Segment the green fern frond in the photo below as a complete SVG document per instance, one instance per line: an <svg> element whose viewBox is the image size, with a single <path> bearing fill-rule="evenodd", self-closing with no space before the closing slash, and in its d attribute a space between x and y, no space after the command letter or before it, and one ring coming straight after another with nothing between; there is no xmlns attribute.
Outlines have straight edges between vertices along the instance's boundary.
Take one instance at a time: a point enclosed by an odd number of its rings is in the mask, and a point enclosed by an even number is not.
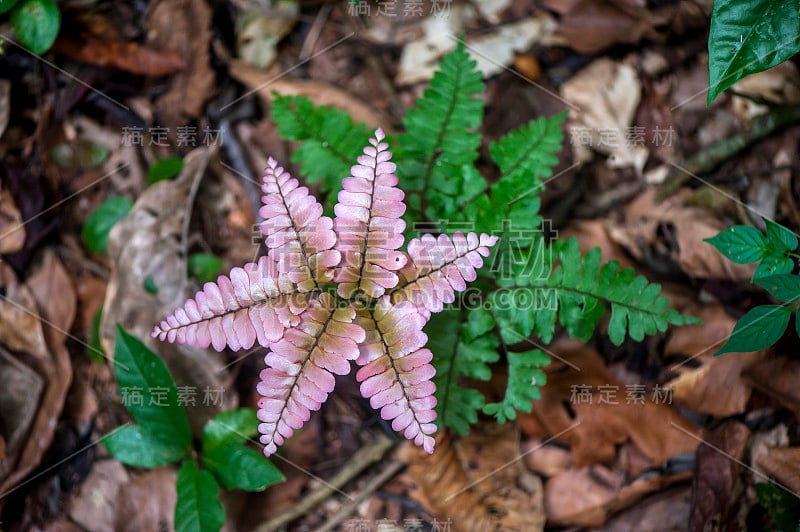
<svg viewBox="0 0 800 532"><path fill-rule="evenodd" d="M550 363L550 357L540 350L536 349L530 351L515 353L508 353L508 376L505 395L502 402L488 404L482 409L486 414L494 415L500 423L516 419L516 411L530 413L532 409L532 401L540 399L541 395L540 387L546 383L546 373L539 368L546 366Z"/></svg>
<svg viewBox="0 0 800 532"><path fill-rule="evenodd" d="M512 228L539 227L540 192L543 188L542 180L552 175L552 169L558 162L557 154L560 151L563 137L562 124L566 116L565 112L549 118L539 118L522 127L508 133L503 137L490 145L490 154L502 173L499 180L491 186L491 202L498 207L503 219L510 220Z"/></svg>
<svg viewBox="0 0 800 532"><path fill-rule="evenodd" d="M432 220L449 217L456 212L460 193L465 180L462 168L466 165L471 165L477 157L481 138L478 129L482 121L484 101L476 96L485 89L481 75L462 42L454 50L443 58L439 70L434 74L429 87L416 102L416 108L409 110L403 120L406 132L398 136L398 159L404 162L398 169L401 186L409 195L409 202L412 208L422 212ZM483 177L476 172L467 175L472 179L482 181Z"/></svg>
<svg viewBox="0 0 800 532"><path fill-rule="evenodd" d="M482 309L470 311L467 320L462 323L464 312L454 309L450 309L433 315L426 328L429 337L428 346L433 354L433 364L436 369L436 375L433 380L436 385L438 423L443 424L463 435L468 433L470 424L477 422L477 414L485 406L485 399L482 392L465 386L460 383L461 378L469 378L488 382L492 373L489 365L499 360L499 340L493 333L494 320Z"/></svg>
<svg viewBox="0 0 800 532"><path fill-rule="evenodd" d="M618 261L610 261L601 265L600 248L593 248L582 258L577 241L573 236L569 241L559 242L552 249L558 252L558 265L547 278L532 276L524 282L504 288L495 295L493 305L499 305L497 299L501 294L505 300L518 300L518 306L511 308L505 304L497 306L493 312L497 317L503 339L511 343L534 334L547 344L552 340L557 320L572 337L587 341L595 331L598 322L610 305L611 315L608 331L609 338L616 345L621 345L627 335L639 342L646 336L665 331L670 324L678 326L700 322L695 318L683 315L668 307L668 299L660 294L660 285L649 282L631 268L620 269ZM545 253L544 261L552 261L552 257Z"/></svg>
<svg viewBox="0 0 800 532"><path fill-rule="evenodd" d="M283 139L302 143L291 157L292 162L302 163L301 171L310 183L321 182L320 189L328 195L328 204L335 204L342 178L348 175L353 160L360 154L368 134L366 126L362 123L354 125L349 115L345 112L335 108L323 106L316 107L306 96L287 96L277 95L272 104L272 119L277 125L279 133Z"/></svg>

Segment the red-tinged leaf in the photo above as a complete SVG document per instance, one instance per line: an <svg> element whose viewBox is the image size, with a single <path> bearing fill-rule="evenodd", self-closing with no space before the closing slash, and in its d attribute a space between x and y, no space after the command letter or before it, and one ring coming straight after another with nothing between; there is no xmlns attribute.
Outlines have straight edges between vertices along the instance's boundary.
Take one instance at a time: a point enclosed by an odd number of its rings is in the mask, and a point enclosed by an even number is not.
<svg viewBox="0 0 800 532"><path fill-rule="evenodd" d="M406 208L403 202L404 194L397 186L396 165L390 161L391 155L382 130L378 129L362 155L358 157L358 165L351 167L352 177L343 179L343 190L338 194L339 202L335 207L334 228L337 234L336 249L342 253L342 262L337 270L335 280L339 283L338 292L341 297L348 298L362 292L373 298L381 297L386 290L397 285L399 279L395 272L407 263L407 255L397 250L404 242L405 223L401 218Z"/></svg>
<svg viewBox="0 0 800 532"><path fill-rule="evenodd" d="M219 352L227 346L234 350L251 348L256 342L265 347L281 338L286 327L291 327L299 321L297 315L305 310L307 303L304 295L297 293L297 287L285 276L278 273L276 264L265 256L256 263L250 263L241 268L234 268L228 276L219 276L216 283L206 283L203 289L155 327L151 335L163 340L207 348L210 344Z"/></svg>
<svg viewBox="0 0 800 532"><path fill-rule="evenodd" d="M409 261L400 273L403 283L399 288L391 292L392 301L396 303L407 299L420 309L427 311L427 316L432 312L442 312L443 304L454 302L456 292L465 291L467 282L476 280L476 269L482 267L484 258L490 254L489 248L497 242L497 237L484 234L478 236L470 231L466 236L457 231L452 238L442 233L438 238L426 233L419 239L414 239L409 242L408 249Z"/></svg>
<svg viewBox="0 0 800 532"><path fill-rule="evenodd" d="M333 221L328 217L322 216L323 208L315 198L309 194L307 187L301 187L297 179L293 179L274 159L270 158L263 179L262 190L265 194L262 198L264 204L258 212L264 219L260 226L260 230L265 237L270 256L278 265L278 270L292 281L304 292L319 288L319 284L332 281L334 272L333 268L339 264L341 256L337 250L331 249L336 241L336 235L333 229Z"/></svg>
<svg viewBox="0 0 800 532"><path fill-rule="evenodd" d="M264 453L268 456L274 453L278 447L309 419L312 411L318 410L334 387L335 381L333 374L346 375L350 370L350 362L359 356L358 344L364 340L365 334L361 327L352 323L356 313L351 307L338 308L334 297L323 292L318 300L312 301L307 309L300 317L300 323L295 327L286 331L282 339L274 343L265 359L268 368L262 371L258 391L262 396L259 402L258 418L263 422L259 425L260 440L265 446Z"/></svg>
<svg viewBox="0 0 800 532"><path fill-rule="evenodd" d="M423 347L428 340L422 329L426 320L410 302L402 302L393 306L386 295L378 301L375 308L360 311L356 322L364 328L366 334L357 363L363 366L355 376L361 384L361 392L374 409L380 409L383 419L392 421L392 429L402 431L405 437L432 454L434 445L432 434L436 431L435 418L435 386L431 380L436 371L430 363L432 353Z"/></svg>

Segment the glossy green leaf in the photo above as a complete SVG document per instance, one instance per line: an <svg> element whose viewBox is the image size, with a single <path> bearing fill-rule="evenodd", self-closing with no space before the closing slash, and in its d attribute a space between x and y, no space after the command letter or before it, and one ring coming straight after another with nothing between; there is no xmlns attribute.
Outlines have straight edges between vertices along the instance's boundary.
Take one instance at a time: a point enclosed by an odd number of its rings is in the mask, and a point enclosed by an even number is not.
<svg viewBox="0 0 800 532"><path fill-rule="evenodd" d="M55 0L24 0L11 12L10 21L13 29L21 44L36 54L42 54L49 50L55 41L60 27L60 12Z"/></svg>
<svg viewBox="0 0 800 532"><path fill-rule="evenodd" d="M730 260L736 263L743 264L755 262L761 259L767 251L766 243L764 235L756 229L750 226L738 225L729 228L710 238L704 240L718 249L717 250Z"/></svg>
<svg viewBox="0 0 800 532"><path fill-rule="evenodd" d="M106 199L91 212L85 221L82 232L82 239L88 250L94 253L103 253L107 252L108 240L110 231L114 224L121 220L131 211L133 203L129 198L121 196L113 196Z"/></svg>
<svg viewBox="0 0 800 532"><path fill-rule="evenodd" d="M753 281L758 284L768 291L772 296L784 302L792 302L800 297L800 277L788 274L779 274L758 278Z"/></svg>
<svg viewBox="0 0 800 532"><path fill-rule="evenodd" d="M167 444L174 445L187 449L191 447L191 433L183 406L179 404L176 386L163 361L139 340L128 333L118 325L114 357L114 365L121 396L132 396L141 397L141 401L128 400L126 406L134 418L142 427L159 440Z"/></svg>
<svg viewBox="0 0 800 532"><path fill-rule="evenodd" d="M223 487L228 490L237 488L249 491L260 491L270 486L285 480L284 475L262 453L243 445L223 444L203 453L203 464L216 475Z"/></svg>
<svg viewBox="0 0 800 532"><path fill-rule="evenodd" d="M106 359L103 347L100 338L100 328L102 317L103 308L102 307L94 313L92 320L91 327L89 332L87 341L88 345L87 351L91 360L102 365Z"/></svg>
<svg viewBox="0 0 800 532"><path fill-rule="evenodd" d="M772 245L773 248L783 251L792 251L796 249L798 245L798 239L796 235L787 228L770 220L763 218L766 228L766 234L768 242Z"/></svg>
<svg viewBox="0 0 800 532"><path fill-rule="evenodd" d="M203 429L202 446L204 452L208 452L219 446L226 445L240 444L253 437L257 434L259 421L255 410L250 408L240 408L238 409L225 411L218 414L211 420L207 422Z"/></svg>
<svg viewBox="0 0 800 532"><path fill-rule="evenodd" d="M114 458L128 465L145 468L153 468L163 466L175 462L186 455L187 450L179 445L172 444L161 441L139 425L126 425L110 433L102 440L102 444Z"/></svg>
<svg viewBox="0 0 800 532"><path fill-rule="evenodd" d="M166 157L155 161L150 167L147 174L147 185L149 186L159 181L171 179L179 174L183 168L184 163L182 159L177 157Z"/></svg>
<svg viewBox="0 0 800 532"><path fill-rule="evenodd" d="M728 340L720 350L716 352L715 356L730 352L749 352L764 349L772 345L780 339L787 327L792 311L791 307L775 305L761 305L753 308L740 318L736 324Z"/></svg>
<svg viewBox="0 0 800 532"><path fill-rule="evenodd" d="M158 294L159 289L152 275L148 275L144 280L143 285L144 290L148 293L154 295Z"/></svg>
<svg viewBox="0 0 800 532"><path fill-rule="evenodd" d="M0 14L7 12L13 8L18 2L18 0L0 0Z"/></svg>
<svg viewBox="0 0 800 532"><path fill-rule="evenodd" d="M796 0L714 0L708 45L709 57L709 89L707 103L711 103L720 93L747 75L763 71L784 62L800 50L800 3Z"/></svg>
<svg viewBox="0 0 800 532"><path fill-rule="evenodd" d="M212 254L202 253L195 253L188 256L188 272L190 276L201 282L213 282L216 278L223 266L222 260L218 257Z"/></svg>
<svg viewBox="0 0 800 532"><path fill-rule="evenodd" d="M201 470L190 460L186 460L178 474L176 486L177 490L177 499L174 516L175 532L218 532L223 526L225 519L225 510L218 497L219 486L211 472Z"/></svg>

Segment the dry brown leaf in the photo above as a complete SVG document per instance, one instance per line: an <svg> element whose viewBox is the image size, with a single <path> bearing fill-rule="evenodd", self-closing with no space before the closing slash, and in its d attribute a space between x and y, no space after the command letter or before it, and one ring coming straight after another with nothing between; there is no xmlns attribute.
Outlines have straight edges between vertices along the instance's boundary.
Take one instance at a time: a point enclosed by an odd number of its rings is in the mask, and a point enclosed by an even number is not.
<svg viewBox="0 0 800 532"><path fill-rule="evenodd" d="M636 72L631 66L602 57L581 70L561 86L561 95L571 106L568 124L571 138L581 140L571 142L577 160L584 162L592 159L591 149L608 155L607 165L613 168L627 167L631 166L640 174L648 158L648 151L644 146L629 142L627 133L635 116L641 96L641 85ZM583 138L585 133L591 139L590 146Z"/></svg>
<svg viewBox="0 0 800 532"><path fill-rule="evenodd" d="M145 473L137 477L132 481L120 487L115 509L116 513L115 525L113 530L117 532L157 530L173 530L174 510L177 498L175 485L177 474L173 468L160 468Z"/></svg>
<svg viewBox="0 0 800 532"><path fill-rule="evenodd" d="M597 527L603 526L611 514L632 506L648 494L661 490L675 483L684 481L691 476L691 472L668 475L649 475L638 478L626 484L624 475L619 471L596 465L595 466L566 470L552 478L545 484L545 503L549 525Z"/></svg>
<svg viewBox="0 0 800 532"><path fill-rule="evenodd" d="M542 388L542 398L534 404L532 414L520 414L519 421L523 430L530 435L543 438L559 435L558 440L569 444L573 453L573 461L577 467L600 463L610 463L616 458L616 445L630 439L647 456L652 466L659 466L672 456L694 451L697 441L685 432L697 433L696 429L670 407L661 401L652 401L653 390L648 390L643 404L626 401L626 387L609 372L596 352L579 341L561 339L551 346L552 351L578 368L579 370L556 361L547 368L547 385ZM591 404L570 400L580 386L588 386L592 396ZM603 396L601 385L615 391L616 404L598 403ZM574 416L564 407L569 404ZM610 392L606 392L605 398L610 400Z"/></svg>
<svg viewBox="0 0 800 532"><path fill-rule="evenodd" d="M70 499L67 511L72 519L88 530L113 530L118 509L119 493L121 486L129 482L130 478L124 466L116 460L108 459L94 463L90 474Z"/></svg>
<svg viewBox="0 0 800 532"><path fill-rule="evenodd" d="M603 527L604 532L635 532L653 530L657 530L661 532L685 532L690 505L691 488L681 486L657 493L645 499L638 504L610 519Z"/></svg>
<svg viewBox="0 0 800 532"><path fill-rule="evenodd" d="M609 222L609 230L612 240L623 246L638 260L646 262L662 262L671 260L691 277L706 279L725 279L741 282L749 281L755 269L754 265L742 265L731 262L704 240L714 236L726 228L720 221L704 209L685 206L685 199L692 191L684 190L659 204L656 200L657 190L652 188L645 191L624 208L624 221L620 223Z"/></svg>
<svg viewBox="0 0 800 532"><path fill-rule="evenodd" d="M185 67L183 59L176 51L161 51L135 42L115 41L106 41L87 36L79 41L59 39L54 46L54 50L74 60L89 63L103 67L115 68L139 75L158 77L172 74L179 71Z"/></svg>
<svg viewBox="0 0 800 532"><path fill-rule="evenodd" d="M779 448L775 447L769 449L768 453L758 457L756 461L757 466L759 467L796 495L800 493L800 447L795 447Z"/></svg>
<svg viewBox="0 0 800 532"><path fill-rule="evenodd" d="M800 388L797 384L800 380L800 360L784 356L769 359L751 366L745 370L744 375L753 386L761 392L779 401L782 405L791 410L800 418Z"/></svg>
<svg viewBox="0 0 800 532"><path fill-rule="evenodd" d="M691 512L689 522L689 530L702 532L712 520L717 523L727 523L734 517L729 514L732 501L736 499L734 495L741 460L748 443L750 431L744 424L735 421L726 423L710 433L707 439L708 445L699 445L696 455L696 473L693 484ZM735 528L722 527L731 530Z"/></svg>
<svg viewBox="0 0 800 532"><path fill-rule="evenodd" d="M186 121L199 115L202 111L204 103L212 96L216 89L215 75L210 63L211 23L212 9L204 0L161 0L150 6L147 24L148 46L166 53L175 53L186 60L186 68L171 79L171 89L156 101L157 112L162 121L161 125L172 128L178 126L186 125Z"/></svg>
<svg viewBox="0 0 800 532"><path fill-rule="evenodd" d="M570 223L568 227L560 232L560 237L567 239L573 236L577 237L580 247L581 253L584 254L594 247L600 248L603 261L615 260L619 262L622 268L635 266L621 246L610 238L606 220L599 219L597 220L580 220Z"/></svg>
<svg viewBox="0 0 800 532"><path fill-rule="evenodd" d="M764 351L745 353L732 353L718 358L712 355L730 335L737 320L728 314L721 305L715 304L703 305L692 304L681 310L687 314L698 317L702 320L702 324L685 326L674 329L664 348L665 355L680 355L702 364L694 369L688 365L681 365L675 368L680 374L666 384L674 389L674 399L689 409L721 417L725 417L744 412L752 391L751 387L742 374L750 368L759 366L765 355Z"/></svg>
<svg viewBox="0 0 800 532"><path fill-rule="evenodd" d="M20 250L24 245L26 237L26 232L23 223L21 214L15 203L13 198L8 190L2 188L2 184L0 181L0 255L5 254L11 254Z"/></svg>
<svg viewBox="0 0 800 532"><path fill-rule="evenodd" d="M0 137L1 139L8 125L10 113L10 98L11 82L8 80L0 80Z"/></svg>
<svg viewBox="0 0 800 532"><path fill-rule="evenodd" d="M364 122L369 128L386 127L392 121L365 103L343 89L324 83L312 80L292 80L278 77L278 68L274 67L267 71L259 70L242 61L230 61L229 66L229 74L250 89L255 90L265 104L269 105L274 98L273 91L283 95L300 95L308 97L315 105L333 106L347 112L352 118L355 123Z"/></svg>
<svg viewBox="0 0 800 532"><path fill-rule="evenodd" d="M5 289L5 297L0 303L0 336L4 345L14 351L28 354L28 358L17 358L1 349L0 371L3 375L4 386L0 395L1 411L8 413L8 419L4 420L4 438L6 442L6 455L0 463L0 492L5 492L38 466L46 449L50 446L72 377L71 363L64 342L75 317L76 297L67 273L53 253L47 250L25 285L19 285L5 264L0 264L0 283Z"/></svg>
<svg viewBox="0 0 800 532"><path fill-rule="evenodd" d="M658 38L655 28L661 21L650 11L638 2L627 2L596 0L581 0L576 2L569 2L569 6L560 6L559 10L563 15L559 22L558 33L566 38L570 47L582 54L593 55L617 44L635 44L646 38Z"/></svg>
<svg viewBox="0 0 800 532"><path fill-rule="evenodd" d="M207 169L210 153L207 148L200 148L185 156L183 170L176 179L157 183L145 190L137 200L128 216L116 224L110 234L108 247L111 269L101 323L101 339L105 352L110 355L114 352L115 328L117 324L143 341L163 358L178 386L194 386L199 394L205 389L220 389L222 385L222 365L220 355L207 350L159 342L149 336L157 320L171 312L197 290L187 280L186 252L188 225L186 217L191 215L193 201L202 176ZM222 405L215 405L197 400L195 407L187 409L191 425L197 431ZM143 286L149 277L158 289L157 295L148 293ZM233 400L235 394L227 393L222 396L227 401Z"/></svg>
<svg viewBox="0 0 800 532"><path fill-rule="evenodd" d="M430 456L416 447L409 449L409 473L418 488L415 497L439 520L451 519L454 529L467 532L506 531L519 531L532 532L543 529L545 520L540 479L526 470L520 462L519 431L513 424L499 425L487 422L474 426L467 437L456 438L448 431L440 431L436 437L436 452Z"/></svg>

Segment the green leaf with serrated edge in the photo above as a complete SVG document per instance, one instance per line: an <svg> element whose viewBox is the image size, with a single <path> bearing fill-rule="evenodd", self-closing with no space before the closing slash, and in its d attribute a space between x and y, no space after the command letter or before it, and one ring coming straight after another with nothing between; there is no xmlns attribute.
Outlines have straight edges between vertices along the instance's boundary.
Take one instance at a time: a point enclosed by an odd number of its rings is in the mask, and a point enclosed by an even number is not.
<svg viewBox="0 0 800 532"><path fill-rule="evenodd" d="M204 452L210 451L215 448L222 445L230 445L243 443L257 434L259 421L255 410L251 408L241 408L222 412L206 423L203 430L202 447Z"/></svg>
<svg viewBox="0 0 800 532"><path fill-rule="evenodd" d="M285 480L284 475L260 452L242 445L223 444L203 453L202 457L203 465L215 475L225 489L229 490L238 488L250 491L259 491Z"/></svg>
<svg viewBox="0 0 800 532"><path fill-rule="evenodd" d="M201 282L213 282L216 278L223 266L222 260L215 255L206 253L196 253L189 255L187 263L189 276Z"/></svg>
<svg viewBox="0 0 800 532"><path fill-rule="evenodd" d="M745 76L762 71L784 62L800 50L800 3L796 0L714 0L708 44L709 60L709 88L707 101L709 105L723 91Z"/></svg>
<svg viewBox="0 0 800 532"><path fill-rule="evenodd" d="M540 387L546 383L546 374L540 368L546 366L550 363L550 358L542 351L536 349L530 351L508 354L508 376L505 395L503 401L486 405L483 410L487 414L495 416L499 423L504 423L509 420L516 420L516 411L530 413L532 409L532 401L541 398Z"/></svg>
<svg viewBox="0 0 800 532"><path fill-rule="evenodd" d="M782 251L794 251L798 245L798 240L796 235L787 228L768 219L762 218L765 224L767 241L774 247Z"/></svg>
<svg viewBox="0 0 800 532"><path fill-rule="evenodd" d="M178 474L176 485L177 493L177 498L174 515L175 532L218 532L223 526L225 519L225 510L218 497L219 485L211 473L198 469L192 460L186 460Z"/></svg>
<svg viewBox="0 0 800 532"><path fill-rule="evenodd" d="M184 163L182 159L178 157L164 157L153 162L148 171L146 179L148 186L160 181L172 179L178 175L183 168Z"/></svg>
<svg viewBox="0 0 800 532"><path fill-rule="evenodd" d="M127 401L126 407L137 422L155 438L167 444L179 446L186 449L191 447L191 433L184 408L179 404L176 386L163 361L139 340L117 325L117 333L114 357L115 372L121 395L137 393L137 397L141 396L141 403L137 400Z"/></svg>
<svg viewBox="0 0 800 532"><path fill-rule="evenodd" d="M55 0L24 0L11 12L10 19L11 25L20 43L34 53L40 55L48 51L54 43L59 31L61 19L60 12Z"/></svg>
<svg viewBox="0 0 800 532"><path fill-rule="evenodd" d="M110 231L114 224L125 217L131 211L133 203L129 198L120 196L114 196L106 199L91 212L85 221L82 232L82 239L88 250L94 253L103 253L107 252L108 239Z"/></svg>
<svg viewBox="0 0 800 532"><path fill-rule="evenodd" d="M126 425L110 433L102 440L102 444L112 456L121 462L134 467L155 468L175 462L187 455L187 448L164 442L156 438L149 432L145 430L139 425Z"/></svg>
<svg viewBox="0 0 800 532"><path fill-rule="evenodd" d="M721 253L730 260L736 263L743 264L755 262L761 259L768 251L765 238L761 232L754 228L749 226L740 225L731 227L704 241L712 245Z"/></svg>
<svg viewBox="0 0 800 532"><path fill-rule="evenodd" d="M736 324L728 340L720 350L716 352L715 356L730 352L749 352L764 349L772 345L780 339L787 327L792 311L791 307L775 305L761 305L753 308L740 318Z"/></svg>
<svg viewBox="0 0 800 532"><path fill-rule="evenodd" d="M760 285L774 297L783 302L792 302L800 297L800 277L795 275L783 274L779 274L758 278L753 281Z"/></svg>

